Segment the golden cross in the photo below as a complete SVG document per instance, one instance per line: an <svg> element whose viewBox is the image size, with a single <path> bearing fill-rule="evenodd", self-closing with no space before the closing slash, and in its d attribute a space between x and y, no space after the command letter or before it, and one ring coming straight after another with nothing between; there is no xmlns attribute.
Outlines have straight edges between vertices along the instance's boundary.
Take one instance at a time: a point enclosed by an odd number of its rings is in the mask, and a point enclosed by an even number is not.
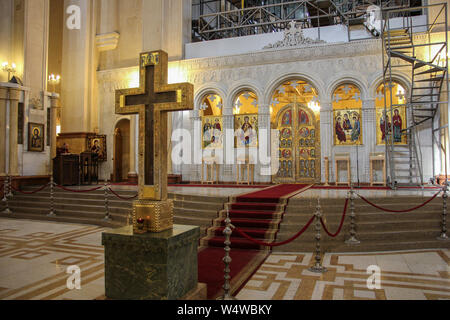
<svg viewBox="0 0 450 320"><path fill-rule="evenodd" d="M115 114L139 114L139 199L158 200L167 200L167 134L167 112L193 109L193 85L189 83L167 84L168 76L168 56L166 52L159 50L159 51L140 53L140 83L138 88L116 90L115 97Z"/></svg>

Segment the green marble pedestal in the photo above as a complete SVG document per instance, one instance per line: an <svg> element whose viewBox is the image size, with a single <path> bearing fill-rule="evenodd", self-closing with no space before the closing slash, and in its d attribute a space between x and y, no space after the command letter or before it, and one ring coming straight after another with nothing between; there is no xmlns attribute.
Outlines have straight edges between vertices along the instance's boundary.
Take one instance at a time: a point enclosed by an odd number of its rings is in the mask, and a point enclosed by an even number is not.
<svg viewBox="0 0 450 320"><path fill-rule="evenodd" d="M105 294L107 298L126 300L170 300L179 299L197 287L198 277L197 247L200 234L200 228L194 226L174 225L173 230L169 230L159 233L133 234L132 226L123 227L102 234L102 244L105 249Z"/></svg>

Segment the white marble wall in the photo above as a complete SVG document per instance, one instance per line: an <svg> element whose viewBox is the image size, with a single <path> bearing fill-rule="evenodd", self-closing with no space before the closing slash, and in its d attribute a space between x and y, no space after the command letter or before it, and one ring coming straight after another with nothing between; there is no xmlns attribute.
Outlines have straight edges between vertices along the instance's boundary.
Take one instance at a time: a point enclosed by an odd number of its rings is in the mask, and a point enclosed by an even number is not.
<svg viewBox="0 0 450 320"><path fill-rule="evenodd" d="M348 146L334 146L332 118L332 94L336 87L343 83L352 83L360 87L363 104L363 121L362 125L363 145L358 147L359 161L359 177L361 182L369 182L369 153L374 152L385 152L385 147L376 145L375 92L382 79L381 44L379 40L365 40L348 43L330 44L280 50L268 50L238 55L210 58L184 60L170 63L168 67L175 66L185 80L194 84L195 94L195 110L190 112L182 112L173 118L173 128L183 128L189 130L192 137L197 136L198 142L193 142L191 152L193 156L201 155L200 137L201 123L199 108L201 100L206 94L215 93L222 96L223 104L224 128L233 128L232 101L241 90L251 90L258 95L260 128L270 127L269 105L274 91L282 82L293 78L297 78L309 81L319 91L321 134L321 148L322 158L328 155L330 162L330 181L334 181L335 177L333 162L335 153L347 152L351 154L352 180L357 181L357 169L356 148ZM108 134L108 149L111 143L110 139L115 121L113 98L115 88L126 87L126 75L133 68L102 71L98 73L100 90L99 95L104 116L103 127L100 131ZM421 128L421 139L425 181L431 176L431 141L429 128ZM182 174L184 180L199 181L201 173L199 164L173 166L175 173ZM236 177L235 166L225 164L220 167L220 181L235 181ZM408 88L410 69L397 68L396 79ZM270 177L260 175L257 167L255 181L260 182L270 182ZM322 182L325 174L324 162L322 160ZM226 140L226 144L234 142ZM108 170L113 164L108 164Z"/></svg>

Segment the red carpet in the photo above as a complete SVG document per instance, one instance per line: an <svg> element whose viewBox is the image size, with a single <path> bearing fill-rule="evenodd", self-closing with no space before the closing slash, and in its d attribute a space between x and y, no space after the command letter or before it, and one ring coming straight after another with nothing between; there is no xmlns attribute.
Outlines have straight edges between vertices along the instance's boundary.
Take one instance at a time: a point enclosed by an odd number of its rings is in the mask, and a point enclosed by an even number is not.
<svg viewBox="0 0 450 320"><path fill-rule="evenodd" d="M207 230L207 236L200 240L200 245L205 248L198 253L199 273L199 282L208 283L208 299L214 299L222 293L224 264L222 260L224 256L224 220L226 216L226 209L228 208L232 224L238 227L252 237L267 242L274 242L289 198L309 188L309 185L293 184L284 184L267 188L231 199L230 203L225 204L225 209L220 211L218 218L213 221L213 226ZM236 292L251 276L268 255L269 250L244 238L235 232L231 237L231 257L232 291Z"/></svg>

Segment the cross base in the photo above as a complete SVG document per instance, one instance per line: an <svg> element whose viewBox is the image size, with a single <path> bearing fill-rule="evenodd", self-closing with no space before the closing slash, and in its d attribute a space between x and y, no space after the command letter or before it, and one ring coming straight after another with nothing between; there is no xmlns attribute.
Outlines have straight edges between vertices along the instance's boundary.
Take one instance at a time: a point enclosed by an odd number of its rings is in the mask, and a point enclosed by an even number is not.
<svg viewBox="0 0 450 320"><path fill-rule="evenodd" d="M168 200L170 199L160 201L140 199L133 202L133 212L132 216L133 226L133 232L136 234L149 233L157 233L174 228L173 227L173 200Z"/></svg>

